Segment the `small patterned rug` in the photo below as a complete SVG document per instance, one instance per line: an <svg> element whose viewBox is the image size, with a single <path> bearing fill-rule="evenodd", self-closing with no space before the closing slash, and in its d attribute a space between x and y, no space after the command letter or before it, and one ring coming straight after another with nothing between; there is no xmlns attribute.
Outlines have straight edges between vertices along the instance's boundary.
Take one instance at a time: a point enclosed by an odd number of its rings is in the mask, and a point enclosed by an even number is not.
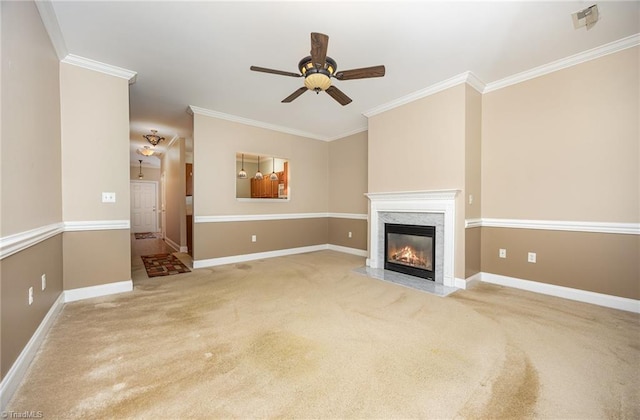
<svg viewBox="0 0 640 420"><path fill-rule="evenodd" d="M171 254L155 254L153 255L141 256L149 278L150 277L166 276L190 272L190 269L183 264L180 260Z"/></svg>
<svg viewBox="0 0 640 420"><path fill-rule="evenodd" d="M157 238L156 234L152 232L143 232L141 233L134 233L136 239L148 239Z"/></svg>

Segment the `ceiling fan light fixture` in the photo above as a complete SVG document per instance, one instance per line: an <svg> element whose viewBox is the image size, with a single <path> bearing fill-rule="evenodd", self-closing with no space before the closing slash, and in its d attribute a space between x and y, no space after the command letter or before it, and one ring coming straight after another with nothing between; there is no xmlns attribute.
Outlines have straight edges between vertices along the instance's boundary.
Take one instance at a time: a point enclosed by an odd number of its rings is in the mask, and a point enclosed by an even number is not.
<svg viewBox="0 0 640 420"><path fill-rule="evenodd" d="M280 102L289 104L308 90L317 92L324 91L342 106L347 105L353 101L343 92L331 83L331 77L340 80L350 80L383 77L385 73L385 65L380 65L354 69L337 72L337 66L335 61L326 55L329 39L328 35L311 32L311 48L310 55L299 61L298 66L299 74L290 72L255 66L250 66L251 71L262 72L291 77L304 77L304 84Z"/></svg>
<svg viewBox="0 0 640 420"><path fill-rule="evenodd" d="M151 130L151 134L143 135L143 136L149 143L155 147L156 146L162 141L166 139L165 138L157 135L157 130Z"/></svg>
<svg viewBox="0 0 640 420"><path fill-rule="evenodd" d="M312 73L305 77L304 83L307 88L316 92L324 91L331 85L331 81L329 77L321 73Z"/></svg>
<svg viewBox="0 0 640 420"><path fill-rule="evenodd" d="M325 64L321 67L316 67L313 62L311 57L309 56L301 60L298 67L301 73L305 78L304 83L307 88L316 92L324 91L331 86L331 79L337 67L335 61L329 57L326 57Z"/></svg>

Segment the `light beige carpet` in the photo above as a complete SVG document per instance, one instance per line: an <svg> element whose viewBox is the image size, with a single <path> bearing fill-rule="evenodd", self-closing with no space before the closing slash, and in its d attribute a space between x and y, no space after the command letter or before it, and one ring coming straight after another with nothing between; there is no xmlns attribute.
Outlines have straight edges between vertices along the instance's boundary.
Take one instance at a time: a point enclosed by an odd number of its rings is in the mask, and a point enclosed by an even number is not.
<svg viewBox="0 0 640 420"><path fill-rule="evenodd" d="M363 265L365 259L331 251L319 252L198 270L177 276L137 280L132 293L66 304L8 409L15 412L40 410L48 418L438 418L640 418L640 319L639 315L485 284L444 298L356 274L352 270Z"/></svg>

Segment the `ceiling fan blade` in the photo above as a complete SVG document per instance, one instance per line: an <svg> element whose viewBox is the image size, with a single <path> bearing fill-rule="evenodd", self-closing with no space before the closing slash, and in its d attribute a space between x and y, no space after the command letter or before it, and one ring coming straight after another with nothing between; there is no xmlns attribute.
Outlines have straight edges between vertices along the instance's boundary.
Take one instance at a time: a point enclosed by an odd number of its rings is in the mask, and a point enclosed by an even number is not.
<svg viewBox="0 0 640 420"><path fill-rule="evenodd" d="M301 87L295 91L290 95L286 98L281 101L283 103L290 103L301 95L308 90L307 87Z"/></svg>
<svg viewBox="0 0 640 420"><path fill-rule="evenodd" d="M280 75L294 77L300 77L303 75L296 73L283 71L266 68L254 66L250 66L250 70L259 72L263 72L268 73Z"/></svg>
<svg viewBox="0 0 640 420"><path fill-rule="evenodd" d="M344 106L352 102L351 98L350 98L340 90L334 86L330 86L330 87L326 89L326 92L338 102L342 105Z"/></svg>
<svg viewBox="0 0 640 420"><path fill-rule="evenodd" d="M328 41L329 37L324 34L312 32L311 35L311 50L310 52L312 60L316 68L323 68L325 63L328 45Z"/></svg>
<svg viewBox="0 0 640 420"><path fill-rule="evenodd" d="M348 80L368 78L379 77L383 77L385 74L385 65L380 65L371 67L340 71L333 76L339 80Z"/></svg>

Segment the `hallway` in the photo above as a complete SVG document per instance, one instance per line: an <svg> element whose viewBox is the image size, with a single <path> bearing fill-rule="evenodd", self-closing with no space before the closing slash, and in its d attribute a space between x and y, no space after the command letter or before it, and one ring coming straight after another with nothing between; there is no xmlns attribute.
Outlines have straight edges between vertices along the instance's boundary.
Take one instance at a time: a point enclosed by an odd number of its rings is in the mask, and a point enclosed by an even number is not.
<svg viewBox="0 0 640 420"><path fill-rule="evenodd" d="M131 278L135 285L136 281L149 278L145 269L141 256L146 255L169 253L173 254L176 257L184 264L192 270L193 264L192 259L188 254L184 253L176 252L161 239L160 238L146 239L136 239L134 234L131 234Z"/></svg>

